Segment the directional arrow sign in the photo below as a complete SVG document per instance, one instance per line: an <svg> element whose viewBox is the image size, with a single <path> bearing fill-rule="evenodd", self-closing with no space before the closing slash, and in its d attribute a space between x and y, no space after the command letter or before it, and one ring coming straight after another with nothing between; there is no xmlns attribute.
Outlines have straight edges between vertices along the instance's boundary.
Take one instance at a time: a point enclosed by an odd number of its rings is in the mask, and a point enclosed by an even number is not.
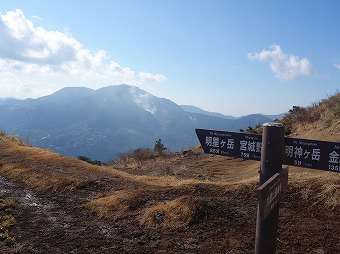
<svg viewBox="0 0 340 254"><path fill-rule="evenodd" d="M284 149L285 153L283 160L284 164L289 165L336 172L340 173L340 143L314 140L291 138L284 137L284 141L285 145ZM201 145L205 153L260 161L261 159L262 135L230 132L201 129L196 129L196 133L199 139Z"/></svg>
<svg viewBox="0 0 340 254"><path fill-rule="evenodd" d="M198 137L202 147L205 153L213 154L232 157L261 161L261 145L262 137L261 135L240 133L219 131L214 130L196 129L196 133Z"/></svg>
<svg viewBox="0 0 340 254"><path fill-rule="evenodd" d="M315 169L317 169L336 172L340 173L340 143L332 142L327 142L323 141L302 139L292 138L285 138L285 149L284 164Z"/></svg>

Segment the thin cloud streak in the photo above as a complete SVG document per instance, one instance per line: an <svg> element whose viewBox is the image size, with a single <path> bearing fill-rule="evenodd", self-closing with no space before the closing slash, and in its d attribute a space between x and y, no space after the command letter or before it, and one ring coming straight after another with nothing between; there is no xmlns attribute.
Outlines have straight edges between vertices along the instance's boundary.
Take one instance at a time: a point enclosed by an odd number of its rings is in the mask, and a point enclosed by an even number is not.
<svg viewBox="0 0 340 254"><path fill-rule="evenodd" d="M39 16L35 15L34 15L31 17L37 20L42 21L44 20Z"/></svg>

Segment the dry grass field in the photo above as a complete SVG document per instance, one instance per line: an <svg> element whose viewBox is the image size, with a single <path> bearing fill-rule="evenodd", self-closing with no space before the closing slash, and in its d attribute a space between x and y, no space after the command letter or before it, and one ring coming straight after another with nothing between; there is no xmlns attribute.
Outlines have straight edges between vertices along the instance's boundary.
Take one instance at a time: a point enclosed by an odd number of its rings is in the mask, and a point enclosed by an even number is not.
<svg viewBox="0 0 340 254"><path fill-rule="evenodd" d="M61 156L50 151L25 145L20 139L0 134L0 253L231 253L254 253L257 203L256 192L258 185L259 162L204 154L199 146L181 153L171 153L138 161L131 158L116 161L106 166L96 166L74 158ZM340 252L340 222L339 218L340 204L340 173L335 173L301 168L289 167L289 186L280 206L277 253L298 253L331 254ZM340 142L340 122L338 117L331 117L324 113L321 118L298 125L294 123L292 136Z"/></svg>

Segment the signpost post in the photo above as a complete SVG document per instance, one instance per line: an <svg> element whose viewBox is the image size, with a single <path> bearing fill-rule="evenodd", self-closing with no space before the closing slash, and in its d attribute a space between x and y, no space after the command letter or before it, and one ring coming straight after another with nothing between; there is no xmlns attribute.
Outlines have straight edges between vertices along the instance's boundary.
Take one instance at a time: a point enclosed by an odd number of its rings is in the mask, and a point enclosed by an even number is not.
<svg viewBox="0 0 340 254"><path fill-rule="evenodd" d="M259 186L263 184L277 173L279 173L279 178L282 169L284 140L284 127L282 124L274 123L265 123L263 126L262 145L261 158L260 177ZM255 252L257 254L273 254L276 250L276 243L278 222L279 204L278 202L272 209L266 218L262 219L260 215L260 209L258 206L257 218Z"/></svg>
<svg viewBox="0 0 340 254"><path fill-rule="evenodd" d="M336 172L340 173L340 143L323 141L291 138L284 137L284 125L277 123L265 123L263 126L263 135L220 131L214 130L196 129L196 134L205 153L254 160L261 161L259 186L257 191L259 203L257 216L255 254L274 254L276 250L276 240L278 223L279 201L285 192L288 184L288 166L282 166L282 164L321 170Z"/></svg>

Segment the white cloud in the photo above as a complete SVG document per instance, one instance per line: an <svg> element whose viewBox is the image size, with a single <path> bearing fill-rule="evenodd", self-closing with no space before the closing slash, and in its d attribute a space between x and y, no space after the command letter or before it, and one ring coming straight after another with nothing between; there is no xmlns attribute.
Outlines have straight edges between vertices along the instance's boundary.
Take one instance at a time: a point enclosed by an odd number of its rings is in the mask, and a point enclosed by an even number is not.
<svg viewBox="0 0 340 254"><path fill-rule="evenodd" d="M282 79L291 80L296 78L300 76L310 76L314 74L314 70L309 60L305 58L300 59L299 57L292 54L286 54L280 49L282 48L278 45L275 44L270 47L272 50L263 50L258 53L249 53L247 57L251 60L257 60L262 61L268 63L271 69L276 75L277 77Z"/></svg>
<svg viewBox="0 0 340 254"><path fill-rule="evenodd" d="M161 74L154 74L143 72L139 72L139 76L142 82L149 81L157 82L161 82L166 80L166 77Z"/></svg>
<svg viewBox="0 0 340 254"><path fill-rule="evenodd" d="M44 81L49 80L45 77L53 77L61 82L68 82L68 84L59 84L59 86L66 85L74 85L78 83L85 85L83 80L87 80L87 86L89 81L110 85L114 82L135 85L140 85L147 82L158 82L166 80L165 76L159 74L155 74L135 71L128 67L123 67L109 58L104 50L93 51L86 49L73 37L65 33L51 30L47 30L42 27L36 27L31 21L26 18L21 10L17 9L16 11L10 11L5 14L0 14L0 97L4 96L2 91L9 91L8 87L2 90L9 83L13 84L12 89L16 83L18 87L24 87L25 82L32 92L37 82L36 78L40 75L39 79ZM7 73L16 73L15 77L21 77L20 85L14 80L10 81ZM3 76L6 72L6 78ZM16 88L13 93L17 92Z"/></svg>
<svg viewBox="0 0 340 254"><path fill-rule="evenodd" d="M30 76L33 75L39 76L32 78L28 79L26 75L21 75L19 72L14 71L10 72L0 72L0 97L13 97L17 98L22 99L30 97L39 97L54 92L61 88L50 79L44 79L44 77L39 74L30 74Z"/></svg>
<svg viewBox="0 0 340 254"><path fill-rule="evenodd" d="M14 12L7 12L7 14L0 16L0 29L2 35L0 41L0 57L4 59L12 60L29 64L54 65L61 65L68 62L77 60L77 54L82 50L82 46L76 39L57 31L47 31L41 27L34 27L33 23L26 18L21 10L17 10Z"/></svg>
<svg viewBox="0 0 340 254"><path fill-rule="evenodd" d="M336 64L334 65L336 69L340 71L340 64Z"/></svg>

